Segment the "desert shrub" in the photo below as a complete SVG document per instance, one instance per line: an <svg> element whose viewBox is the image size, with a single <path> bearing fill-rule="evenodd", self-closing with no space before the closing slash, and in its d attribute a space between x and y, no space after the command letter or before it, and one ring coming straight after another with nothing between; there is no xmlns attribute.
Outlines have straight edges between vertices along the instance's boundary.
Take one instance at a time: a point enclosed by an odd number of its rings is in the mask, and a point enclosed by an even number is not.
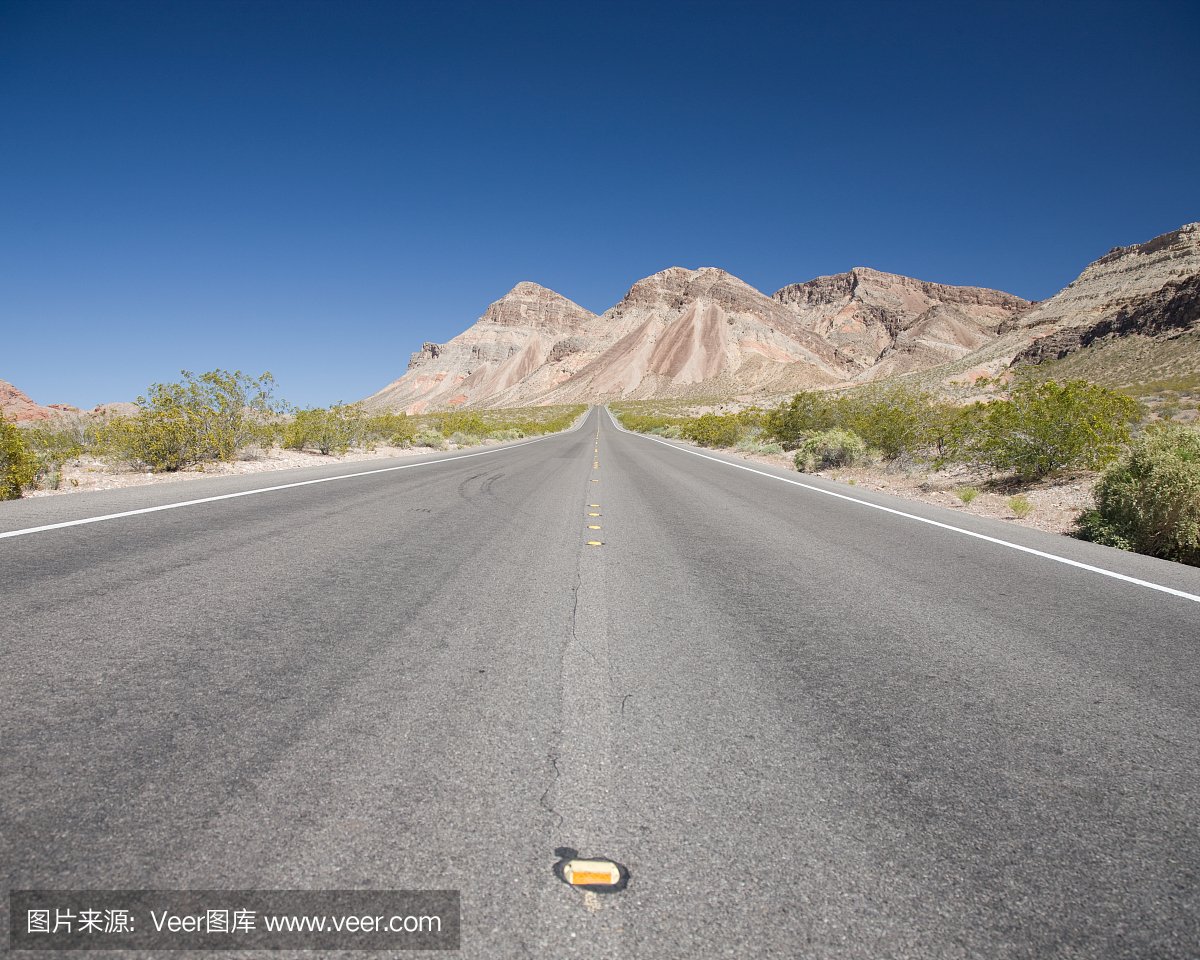
<svg viewBox="0 0 1200 960"><path fill-rule="evenodd" d="M543 408L489 411L486 420L489 430L516 429L526 436L534 436L559 432L568 428L587 410L587 405L578 404L565 406L552 406Z"/></svg>
<svg viewBox="0 0 1200 960"><path fill-rule="evenodd" d="M340 455L346 453L354 446L364 446L367 441L367 430L368 420L360 404L337 404L328 408L311 408L296 410L290 423L286 424L283 430L283 445L294 450L312 449L323 455Z"/></svg>
<svg viewBox="0 0 1200 960"><path fill-rule="evenodd" d="M839 428L856 434L871 448L878 450L885 459L894 460L905 456L946 462L959 456L978 418L972 409L937 401L928 394L903 384L887 387L866 389L836 397L826 393L807 391L796 394L789 402L764 415L762 421L764 433L787 449L797 449L810 436L818 432Z"/></svg>
<svg viewBox="0 0 1200 960"><path fill-rule="evenodd" d="M863 439L852 432L837 428L815 432L802 442L795 454L794 461L797 470L807 473L830 467L850 466L863 462L867 456L867 446Z"/></svg>
<svg viewBox="0 0 1200 960"><path fill-rule="evenodd" d="M367 418L363 428L366 440L398 446L403 446L409 443L417 430L412 420L405 413L383 413Z"/></svg>
<svg viewBox="0 0 1200 960"><path fill-rule="evenodd" d="M33 484L38 472L38 462L37 457L26 442L20 429L0 415L0 500L19 499L23 490Z"/></svg>
<svg viewBox="0 0 1200 960"><path fill-rule="evenodd" d="M838 425L860 437L868 446L879 451L886 460L895 460L905 455L920 456L929 445L930 431L935 409L939 409L928 395L903 385L898 385L884 390L875 390L842 398L835 407Z"/></svg>
<svg viewBox="0 0 1200 960"><path fill-rule="evenodd" d="M704 447L730 447L737 443L741 435L743 428L736 415L721 415L708 413L687 422L681 428L683 437Z"/></svg>
<svg viewBox="0 0 1200 960"><path fill-rule="evenodd" d="M411 445L415 447L426 447L434 449L444 449L446 445L446 440L440 432L429 430L420 430L411 438Z"/></svg>
<svg viewBox="0 0 1200 960"><path fill-rule="evenodd" d="M921 439L922 453L938 470L952 462L974 462L981 425L986 408L984 404L978 402L966 407L943 402L933 402L928 409Z"/></svg>
<svg viewBox="0 0 1200 960"><path fill-rule="evenodd" d="M756 433L762 432L768 412L759 407L749 407L740 411L735 415L745 431L752 431Z"/></svg>
<svg viewBox="0 0 1200 960"><path fill-rule="evenodd" d="M65 419L28 427L23 430L23 436L28 445L42 463L61 464L83 455L91 444L91 432L85 422Z"/></svg>
<svg viewBox="0 0 1200 960"><path fill-rule="evenodd" d="M735 449L741 452L763 455L768 454L780 454L784 452L782 445L777 442L765 440L760 437L745 437L736 444Z"/></svg>
<svg viewBox="0 0 1200 960"><path fill-rule="evenodd" d="M681 426L672 424L673 425L655 427L645 431L649 435L659 436L668 439L683 439L683 432Z"/></svg>
<svg viewBox="0 0 1200 960"><path fill-rule="evenodd" d="M829 395L812 391L803 391L793 396L792 400L763 415L762 426L765 435L781 444L784 449L791 450L799 446L809 434L830 429L839 425L839 415L836 402Z"/></svg>
<svg viewBox="0 0 1200 960"><path fill-rule="evenodd" d="M94 447L94 432L83 417L65 417L23 429L23 438L37 461L36 480L48 489L57 489L61 481L62 469L64 464L85 454Z"/></svg>
<svg viewBox="0 0 1200 960"><path fill-rule="evenodd" d="M969 504L979 495L979 490L972 486L964 486L956 491L959 498L964 504Z"/></svg>
<svg viewBox="0 0 1200 960"><path fill-rule="evenodd" d="M1097 507L1081 515L1076 534L1084 539L1165 559L1200 566L1200 431L1177 425L1166 425L1151 428L1135 442L1128 455L1104 474L1094 492Z"/></svg>
<svg viewBox="0 0 1200 960"><path fill-rule="evenodd" d="M1018 494L1009 498L1008 503L1008 507L1015 517L1019 519L1023 519L1031 513L1033 508L1032 502L1024 495Z"/></svg>
<svg viewBox="0 0 1200 960"><path fill-rule="evenodd" d="M491 431L488 435L489 439L500 441L511 441L525 438L525 434L523 430L514 428Z"/></svg>
<svg viewBox="0 0 1200 960"><path fill-rule="evenodd" d="M686 418L673 418L655 414L645 414L615 409L614 412L622 426L631 431L664 435L662 431L673 430L678 431L680 425L686 422Z"/></svg>
<svg viewBox="0 0 1200 960"><path fill-rule="evenodd" d="M151 385L146 396L137 398L139 412L135 416L114 418L103 426L99 443L110 456L146 466L155 471L172 471L207 461L232 461L238 450L256 444L270 444L276 432L272 420L281 408L273 399L274 381L269 372L256 379L238 371L230 372L218 369L198 376L183 370L181 382Z"/></svg>
<svg viewBox="0 0 1200 960"><path fill-rule="evenodd" d="M462 432L455 432L447 438L449 442L453 443L459 447L466 447L479 445L483 443L483 438L477 434Z"/></svg>
<svg viewBox="0 0 1200 960"><path fill-rule="evenodd" d="M1132 399L1096 384L1076 379L1061 385L1053 381L1020 383L1008 398L986 405L977 449L980 459L996 469L1011 472L1023 479L1036 479L1066 468L1100 469L1110 463L1129 440L1131 426L1139 417L1139 406Z"/></svg>
<svg viewBox="0 0 1200 960"><path fill-rule="evenodd" d="M440 432L443 436L448 438L455 434L482 436L489 432L489 427L478 414L466 411L452 411L433 415L431 421L434 428Z"/></svg>

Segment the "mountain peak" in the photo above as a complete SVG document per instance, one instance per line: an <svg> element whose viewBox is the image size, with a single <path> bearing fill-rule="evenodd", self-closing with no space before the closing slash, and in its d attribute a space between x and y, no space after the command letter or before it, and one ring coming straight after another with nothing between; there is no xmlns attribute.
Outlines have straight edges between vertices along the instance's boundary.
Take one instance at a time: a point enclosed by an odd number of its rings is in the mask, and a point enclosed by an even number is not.
<svg viewBox="0 0 1200 960"><path fill-rule="evenodd" d="M632 307L658 304L671 308L678 307L686 301L703 299L733 303L744 299L765 298L764 294L725 270L715 267L702 267L695 269L672 266L635 282L614 310L622 312Z"/></svg>
<svg viewBox="0 0 1200 960"><path fill-rule="evenodd" d="M515 298L556 298L566 300L566 298L554 291L535 282L524 280L515 284L513 288L499 299L503 300Z"/></svg>
<svg viewBox="0 0 1200 960"><path fill-rule="evenodd" d="M574 331L594 318L594 314L555 291L531 281L521 281L502 297L490 304L480 319L479 323L492 323L504 326L526 326L567 331Z"/></svg>

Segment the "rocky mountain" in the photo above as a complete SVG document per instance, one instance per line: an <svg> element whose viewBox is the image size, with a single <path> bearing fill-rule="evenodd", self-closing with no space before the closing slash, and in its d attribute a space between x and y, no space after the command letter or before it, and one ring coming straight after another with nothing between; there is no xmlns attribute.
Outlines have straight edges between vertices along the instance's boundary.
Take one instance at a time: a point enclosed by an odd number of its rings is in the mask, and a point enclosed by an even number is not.
<svg viewBox="0 0 1200 960"><path fill-rule="evenodd" d="M477 322L445 344L427 343L411 356L406 374L365 400L368 409L419 412L429 409L468 405L505 405L507 397L514 405L547 392L570 377L600 347L601 329L594 314L553 291L530 282L522 282L489 306Z"/></svg>
<svg viewBox="0 0 1200 960"><path fill-rule="evenodd" d="M1016 362L1038 362L1045 359L1061 359L1080 350L1130 336L1169 338L1200 327L1200 223L1193 223L1142 244L1116 248L1087 267L1076 281L1012 325L1018 333L1036 335L1031 343L1014 356Z"/></svg>
<svg viewBox="0 0 1200 960"><path fill-rule="evenodd" d="M62 415L83 413L77 408L64 404L40 405L33 401L29 396L9 382L0 380L0 413L11 422L33 422L50 420Z"/></svg>
<svg viewBox="0 0 1200 960"><path fill-rule="evenodd" d="M1054 296L1017 315L1001 327L1001 337L964 358L953 372L960 380L999 374L1011 367L1058 360L1063 375L1078 375L1123 386L1184 374L1200 380L1200 224L1192 223L1146 242L1114 249L1085 268L1078 278Z"/></svg>
<svg viewBox="0 0 1200 960"><path fill-rule="evenodd" d="M88 411L66 404L39 405L26 394L9 382L0 380L0 413L11 422L36 423L64 417L106 417L134 415L137 411L136 404L125 402L100 404Z"/></svg>
<svg viewBox="0 0 1200 960"><path fill-rule="evenodd" d="M637 282L618 304L599 317L613 342L547 397L548 402L570 402L613 397L642 398L648 397L731 394L825 386L845 381L853 372L853 364L831 344L802 325L788 308L723 270L709 267L695 270L673 267Z"/></svg>
<svg viewBox="0 0 1200 960"><path fill-rule="evenodd" d="M445 345L427 343L410 361L408 373L365 401L370 409L403 409L411 412L456 405L507 406L620 398L763 395L830 386L925 367L959 357L996 336L999 326L1030 306L1026 300L995 291L932 284L864 268L787 287L770 297L721 269L673 267L636 282L618 304L599 316L534 283L522 283L490 306L477 323Z"/></svg>
<svg viewBox="0 0 1200 960"><path fill-rule="evenodd" d="M926 368L964 356L995 339L1001 328L1028 309L1031 302L1007 293L983 288L949 286L859 267L845 273L787 286L776 292L774 298L791 310L805 328L829 343L856 366L855 380L876 379Z"/></svg>
<svg viewBox="0 0 1200 960"><path fill-rule="evenodd" d="M636 282L619 303L599 316L536 284L522 283L490 306L478 322L445 345L427 343L411 360L407 374L367 400L370 408L420 410L459 405L503 406L632 398L772 397L800 389L852 385L915 372L932 382L960 384L1005 373L1012 365L1056 360L1075 375L1128 382L1190 373L1200 385L1200 225L1192 224L1145 243L1114 249L1094 263L1060 293L1037 305L1002 291L932 283L862 267L786 286L770 297L721 269L673 267Z"/></svg>

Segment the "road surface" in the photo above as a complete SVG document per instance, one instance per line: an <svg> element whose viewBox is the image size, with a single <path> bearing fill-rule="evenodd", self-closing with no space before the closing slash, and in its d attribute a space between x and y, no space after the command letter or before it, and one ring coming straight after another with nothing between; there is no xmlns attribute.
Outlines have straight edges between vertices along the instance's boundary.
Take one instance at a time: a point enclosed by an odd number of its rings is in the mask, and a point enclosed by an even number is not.
<svg viewBox="0 0 1200 960"><path fill-rule="evenodd" d="M596 408L572 433L376 473L387 461L0 504L0 534L213 496L216 500L0 538L0 742L1 868L9 888L447 888L462 890L463 957L1197 957L1200 938L1200 571L759 466L625 433ZM560 882L552 871L558 847L619 860L631 873L624 892L589 896Z"/></svg>

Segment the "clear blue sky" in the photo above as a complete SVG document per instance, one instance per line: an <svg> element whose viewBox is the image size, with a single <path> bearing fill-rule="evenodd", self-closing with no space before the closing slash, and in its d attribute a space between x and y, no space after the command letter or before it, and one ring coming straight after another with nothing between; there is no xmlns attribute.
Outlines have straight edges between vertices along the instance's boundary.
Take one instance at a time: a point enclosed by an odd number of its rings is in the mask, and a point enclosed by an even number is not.
<svg viewBox="0 0 1200 960"><path fill-rule="evenodd" d="M785 284L862 265L944 282L993 286L1035 299L1051 295L1111 246L1145 240L1200 217L1200 16L1195 3L587 3L141 2L0 1L0 374L43 403L126 400L184 367L274 371L287 398L303 404L362 398L402 373L412 349L456 334L520 279L536 280L598 312L615 303L633 281L670 265L724 267L768 293Z"/></svg>

